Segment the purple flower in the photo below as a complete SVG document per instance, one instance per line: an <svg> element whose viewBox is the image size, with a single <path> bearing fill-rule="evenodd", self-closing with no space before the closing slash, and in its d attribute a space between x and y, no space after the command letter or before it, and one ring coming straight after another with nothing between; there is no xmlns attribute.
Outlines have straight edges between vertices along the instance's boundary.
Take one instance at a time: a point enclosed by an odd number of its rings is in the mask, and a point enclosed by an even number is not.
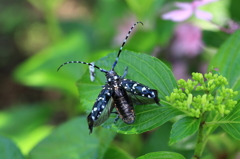
<svg viewBox="0 0 240 159"><path fill-rule="evenodd" d="M227 28L219 26L216 24L219 28L220 30L226 33L231 34L235 32L235 31L240 29L240 24L239 23L232 20L229 20L227 26Z"/></svg>
<svg viewBox="0 0 240 159"><path fill-rule="evenodd" d="M186 20L192 16L193 15L194 15L198 18L204 20L210 21L212 18L212 17L211 13L206 12L201 10L199 10L199 7L207 4L212 2L219 1L217 0L193 0L193 1L189 3L185 2L175 2L175 6L181 9L174 10L166 13L162 15L162 19L175 21L176 22L180 22Z"/></svg>
<svg viewBox="0 0 240 159"><path fill-rule="evenodd" d="M201 29L191 24L187 23L184 23L180 24L176 27L174 35L174 39L172 43L171 49L170 49L174 56L177 57L187 57L191 58L194 57L200 53L203 47L202 36L202 34Z"/></svg>

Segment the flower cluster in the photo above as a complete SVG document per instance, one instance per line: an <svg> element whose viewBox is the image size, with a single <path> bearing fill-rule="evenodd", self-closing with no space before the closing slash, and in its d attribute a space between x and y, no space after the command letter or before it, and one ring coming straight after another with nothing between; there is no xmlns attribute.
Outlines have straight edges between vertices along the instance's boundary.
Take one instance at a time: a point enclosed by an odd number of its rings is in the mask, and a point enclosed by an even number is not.
<svg viewBox="0 0 240 159"><path fill-rule="evenodd" d="M207 21L211 21L212 17L211 13L206 12L201 10L199 10L199 7L206 5L206 4L214 2L219 0L193 0L193 1L188 3L186 2L175 2L175 6L179 8L179 9L174 10L166 13L162 15L162 19L175 21L176 22L180 22L186 20L192 16L193 15L194 15L199 19L205 20Z"/></svg>
<svg viewBox="0 0 240 159"><path fill-rule="evenodd" d="M200 73L192 73L192 80L188 79L187 81L180 79L178 82L179 89L174 89L170 96L166 97L167 101L171 103L175 107L183 111L190 116L199 118L202 114L208 111L214 111L218 112L223 116L230 113L231 111L237 103L233 98L238 92L231 89L225 87L228 83L227 79L221 75L217 74L209 73L204 74L204 76Z"/></svg>

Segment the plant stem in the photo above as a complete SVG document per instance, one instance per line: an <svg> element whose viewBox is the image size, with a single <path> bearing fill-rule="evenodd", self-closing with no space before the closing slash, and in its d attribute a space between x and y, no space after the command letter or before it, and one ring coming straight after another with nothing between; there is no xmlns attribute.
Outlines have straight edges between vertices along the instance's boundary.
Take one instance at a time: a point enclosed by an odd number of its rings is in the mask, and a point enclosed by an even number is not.
<svg viewBox="0 0 240 159"><path fill-rule="evenodd" d="M205 116L203 113L203 116L201 118L201 122L199 126L198 137L197 136L197 141L194 154L193 159L200 159L201 156L204 148L205 143L204 140L204 128L205 120Z"/></svg>

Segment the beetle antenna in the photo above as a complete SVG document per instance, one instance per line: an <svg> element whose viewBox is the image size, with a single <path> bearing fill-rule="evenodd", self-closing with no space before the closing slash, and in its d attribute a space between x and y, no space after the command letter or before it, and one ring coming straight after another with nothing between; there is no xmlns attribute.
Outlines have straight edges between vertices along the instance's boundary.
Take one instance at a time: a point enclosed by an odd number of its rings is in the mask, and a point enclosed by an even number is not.
<svg viewBox="0 0 240 159"><path fill-rule="evenodd" d="M116 59L115 62L114 62L111 70L112 70L113 72L114 68L118 62L118 57L119 59L120 54L122 51L123 47L125 44L133 28L139 23L141 23L143 26L143 23L141 22L136 22L131 28L125 38L123 42L121 47L120 48Z"/></svg>
<svg viewBox="0 0 240 159"><path fill-rule="evenodd" d="M57 71L59 71L59 69L63 66L67 64L73 63L77 63L86 64L90 66L94 67L98 69L102 72L108 73L107 72L109 71L105 71L107 70L101 68L97 66L92 63L88 63L80 61L68 61L70 62L66 62L62 64L58 67Z"/></svg>

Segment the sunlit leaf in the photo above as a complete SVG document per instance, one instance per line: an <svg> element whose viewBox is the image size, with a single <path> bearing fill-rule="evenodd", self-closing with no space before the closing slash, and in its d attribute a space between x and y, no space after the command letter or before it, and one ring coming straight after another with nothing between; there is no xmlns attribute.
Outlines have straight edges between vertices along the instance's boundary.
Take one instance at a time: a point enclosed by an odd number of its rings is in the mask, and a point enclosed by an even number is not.
<svg viewBox="0 0 240 159"><path fill-rule="evenodd" d="M174 123L172 128L171 133L169 144L172 145L172 144L181 140L193 134L198 130L200 122L200 119L198 119L191 117L185 117L179 120L175 123Z"/></svg>
<svg viewBox="0 0 240 159"><path fill-rule="evenodd" d="M1 111L0 114L0 134L11 136L11 137L24 135L36 128L44 123L49 120L51 113L51 112L47 106L49 105L45 104L33 104L31 105L19 105L18 108L14 108L9 110Z"/></svg>
<svg viewBox="0 0 240 159"><path fill-rule="evenodd" d="M162 106L151 105L139 106L135 106L136 114L136 120L134 124L128 125L119 120L116 125L113 124L114 116L111 117L103 126L118 132L132 134L137 133L141 133L152 129L159 126L174 117L181 114L181 112L171 107L166 107L167 103L164 97L170 95L173 89L177 87L176 81L172 73L168 67L163 63L159 60L153 57L143 54L139 54L128 51L124 51L119 58L119 62L115 68L116 72L122 75L126 66L128 66L128 73L126 78L131 79L138 82L148 86L153 89L158 89L158 96L160 97ZM106 81L104 74L96 70L96 79L93 83L89 79L89 72L85 73L81 80L78 83L80 97L82 105L86 110L90 111L101 89L101 85L104 85ZM110 70L111 67L116 57L116 53L112 53L107 56L101 59L94 64L105 69Z"/></svg>
<svg viewBox="0 0 240 159"><path fill-rule="evenodd" d="M162 151L160 152L155 152L149 153L143 156L136 158L139 159L184 159L186 158L181 155L181 154L173 152Z"/></svg>
<svg viewBox="0 0 240 159"><path fill-rule="evenodd" d="M220 125L225 131L236 139L240 140L240 103L238 103L235 107L231 112L231 113L224 117L225 118L220 119L221 124Z"/></svg>
<svg viewBox="0 0 240 159"><path fill-rule="evenodd" d="M75 158L88 159L93 158L97 158L101 159L106 151L115 134L115 133L109 131L102 128L95 129L93 133L89 135L89 132L85 116L84 117L76 118L69 121L61 125L57 128L47 137L38 144L32 150L29 154L29 159L58 159Z"/></svg>
<svg viewBox="0 0 240 159"><path fill-rule="evenodd" d="M85 71L83 65L72 66L61 68L61 70L57 72L57 68L63 63L68 61L79 60L85 61L88 56L89 47L83 34L76 32L76 33L67 37L63 40L54 45L49 47L33 56L23 63L15 70L14 75L15 80L27 86L43 87L58 88L65 91L77 96L77 91L75 83L80 77L83 73Z"/></svg>
<svg viewBox="0 0 240 159"><path fill-rule="evenodd" d="M12 141L7 138L0 136L0 158L3 159L24 159L24 157L19 149Z"/></svg>
<svg viewBox="0 0 240 159"><path fill-rule="evenodd" d="M229 87L235 90L240 90L240 62L239 64L240 58L240 47L239 43L240 39L240 30L238 30L222 45L217 53L211 62L209 66L209 69L216 68L218 68L219 72L225 77L226 77L229 82ZM238 100L240 97L240 93L238 93L238 95L234 98Z"/></svg>
<svg viewBox="0 0 240 159"><path fill-rule="evenodd" d="M133 157L125 151L122 149L116 146L112 145L108 147L108 149L104 155L104 157L102 158L107 159L133 159Z"/></svg>

